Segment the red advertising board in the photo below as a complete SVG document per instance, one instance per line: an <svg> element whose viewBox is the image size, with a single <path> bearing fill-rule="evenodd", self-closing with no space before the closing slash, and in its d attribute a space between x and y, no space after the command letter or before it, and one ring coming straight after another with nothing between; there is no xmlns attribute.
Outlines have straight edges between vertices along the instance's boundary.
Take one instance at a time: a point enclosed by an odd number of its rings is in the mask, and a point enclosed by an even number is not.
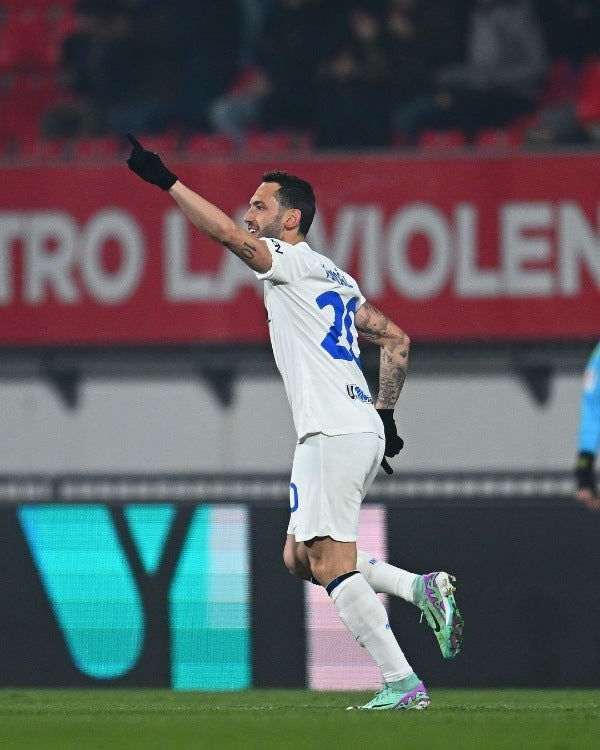
<svg viewBox="0 0 600 750"><path fill-rule="evenodd" d="M384 156L282 160L268 164L249 161L183 161L169 163L183 181L232 216L240 217L265 168L285 168L308 179L316 189L318 212L309 236L312 246L354 275L366 297L396 320L415 340L440 341L571 339L600 337L600 153L553 155L431 157L423 158ZM0 184L0 345L129 344L260 342L268 337L260 285L246 265L194 229L167 194L138 180L123 163L97 166L4 167Z"/></svg>

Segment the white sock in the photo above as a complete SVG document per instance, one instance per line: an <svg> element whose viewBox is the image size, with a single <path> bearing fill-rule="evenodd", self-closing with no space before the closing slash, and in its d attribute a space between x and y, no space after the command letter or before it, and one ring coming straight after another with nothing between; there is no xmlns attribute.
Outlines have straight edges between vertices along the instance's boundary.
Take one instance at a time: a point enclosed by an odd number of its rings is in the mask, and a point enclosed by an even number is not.
<svg viewBox="0 0 600 750"><path fill-rule="evenodd" d="M418 575L391 565L360 550L357 553L357 568L365 578L373 590L377 593L383 593L399 597L409 602L414 603L412 588Z"/></svg>
<svg viewBox="0 0 600 750"><path fill-rule="evenodd" d="M401 649L390 627L386 609L360 572L345 579L332 590L330 595L339 613L341 620L359 644L366 649L380 669L386 683L403 679L413 671Z"/></svg>

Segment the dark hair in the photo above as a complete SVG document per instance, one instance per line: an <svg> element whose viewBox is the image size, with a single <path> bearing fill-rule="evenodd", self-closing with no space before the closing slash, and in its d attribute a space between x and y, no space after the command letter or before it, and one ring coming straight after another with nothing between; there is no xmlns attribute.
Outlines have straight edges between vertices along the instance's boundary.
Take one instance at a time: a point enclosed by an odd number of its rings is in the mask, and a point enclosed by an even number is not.
<svg viewBox="0 0 600 750"><path fill-rule="evenodd" d="M313 221L316 209L314 192L312 186L305 180L281 170L273 170L264 173L262 177L263 182L279 184L280 187L276 194L276 198L281 207L288 209L298 209L301 213L299 230L302 235L306 236Z"/></svg>

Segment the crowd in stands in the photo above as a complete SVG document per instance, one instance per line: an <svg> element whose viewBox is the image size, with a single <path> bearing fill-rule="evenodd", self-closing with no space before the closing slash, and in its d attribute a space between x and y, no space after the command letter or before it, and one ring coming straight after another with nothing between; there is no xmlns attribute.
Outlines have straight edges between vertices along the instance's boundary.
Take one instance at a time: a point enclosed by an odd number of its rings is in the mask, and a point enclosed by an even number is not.
<svg viewBox="0 0 600 750"><path fill-rule="evenodd" d="M41 142L116 144L128 130L141 136L171 138L175 144L197 144L199 149L243 152L257 143L317 149L371 149L460 144L600 144L600 0L0 0L0 143L2 150L29 151Z"/></svg>

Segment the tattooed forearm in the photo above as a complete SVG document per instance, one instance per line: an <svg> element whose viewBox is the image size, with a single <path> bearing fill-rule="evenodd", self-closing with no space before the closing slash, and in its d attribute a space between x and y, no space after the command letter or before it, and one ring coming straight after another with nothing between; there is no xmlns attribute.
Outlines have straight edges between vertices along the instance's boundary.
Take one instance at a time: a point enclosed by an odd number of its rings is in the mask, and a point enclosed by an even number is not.
<svg viewBox="0 0 600 750"><path fill-rule="evenodd" d="M374 332L366 330L364 331L359 330L359 333L365 338L375 343L379 342L382 336L381 333Z"/></svg>
<svg viewBox="0 0 600 750"><path fill-rule="evenodd" d="M358 332L365 338L381 346L379 382L379 391L376 403L378 408L393 408L396 403L401 392L405 381L407 372L410 341L407 335L392 321L377 308L366 302L356 311L355 324Z"/></svg>
<svg viewBox="0 0 600 750"><path fill-rule="evenodd" d="M404 336L391 342L381 348L380 360L379 389L377 400L377 408L394 408L401 392L407 375L408 359L408 352L409 348Z"/></svg>

